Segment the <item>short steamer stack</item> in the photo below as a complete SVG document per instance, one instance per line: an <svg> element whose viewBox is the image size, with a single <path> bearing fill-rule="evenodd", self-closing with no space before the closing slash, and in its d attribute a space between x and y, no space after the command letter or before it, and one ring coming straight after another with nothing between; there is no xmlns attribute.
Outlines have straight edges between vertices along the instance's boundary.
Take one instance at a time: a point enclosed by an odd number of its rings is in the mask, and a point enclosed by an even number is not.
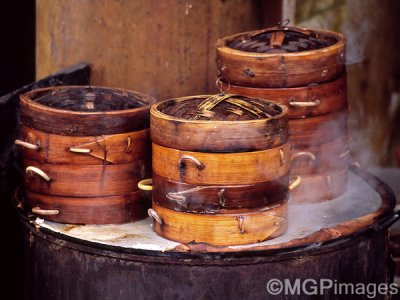
<svg viewBox="0 0 400 300"><path fill-rule="evenodd" d="M24 166L26 171L25 180L27 206L37 215L45 219L57 222L81 224L96 224L123 223L144 218L151 201L136 187L139 181L151 175L151 156L149 134L149 108L156 100L144 94L126 90L98 87L65 86L54 88L40 89L21 95L21 132L16 144L23 147Z"/></svg>
<svg viewBox="0 0 400 300"><path fill-rule="evenodd" d="M218 40L216 45L218 70L224 85L223 89L229 89L230 93L273 100L289 107L289 142L292 148L292 163L290 174L301 176L302 182L293 193L293 203L309 203L331 199L346 192L349 154L348 146L345 56L345 39L341 34L322 30L310 30L293 27L279 26L262 30L237 34Z"/></svg>
<svg viewBox="0 0 400 300"><path fill-rule="evenodd" d="M223 246L255 243L281 235L287 230L287 214L289 154L287 120L287 108L274 102L246 97L220 94L212 96L195 96L164 101L154 105L150 110L151 130L151 137L153 144L153 209L148 212L154 219L154 227L157 234L169 239L184 243L195 242Z"/></svg>

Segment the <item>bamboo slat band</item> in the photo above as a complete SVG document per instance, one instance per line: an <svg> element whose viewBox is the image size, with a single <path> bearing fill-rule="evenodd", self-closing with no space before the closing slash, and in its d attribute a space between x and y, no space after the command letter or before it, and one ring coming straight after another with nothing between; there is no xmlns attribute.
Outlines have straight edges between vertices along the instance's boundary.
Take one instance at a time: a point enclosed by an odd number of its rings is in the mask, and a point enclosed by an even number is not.
<svg viewBox="0 0 400 300"><path fill-rule="evenodd" d="M50 221L74 224L118 224L145 218L147 209L151 206L151 200L145 192L137 191L132 193L103 197L72 197L48 195L34 192L30 190L26 190L26 200L29 206L32 207L32 213L40 215L40 217ZM57 211L57 214L52 214Z"/></svg>
<svg viewBox="0 0 400 300"><path fill-rule="evenodd" d="M263 99L272 99L281 104L289 107L288 116L290 118L297 118L312 117L320 115L329 114L347 107L346 80L346 75L344 74L334 81L310 85L300 87L284 88L259 88L244 86L232 85L229 83L220 80L221 89L225 89L230 88L230 93L238 94Z"/></svg>
<svg viewBox="0 0 400 300"><path fill-rule="evenodd" d="M198 214L179 212L161 207L153 203L153 208L162 223L154 222L154 228L157 234L168 239L183 243L206 243L218 246L240 245L260 242L283 234L287 228L287 202L271 208L252 210L235 214Z"/></svg>
<svg viewBox="0 0 400 300"><path fill-rule="evenodd" d="M327 143L319 145L315 145L300 147L296 147L292 145L291 154L292 152L292 161L290 169L290 174L311 174L335 172L344 168L349 165L350 159L350 155L348 141L348 135L346 134ZM304 152L313 154L310 156L306 155L298 155Z"/></svg>
<svg viewBox="0 0 400 300"><path fill-rule="evenodd" d="M348 113L347 108L333 113L310 118L298 119L289 119L289 140L293 148L305 147L310 145L316 146L331 142L333 140L347 135L348 129L347 121Z"/></svg>
<svg viewBox="0 0 400 300"><path fill-rule="evenodd" d="M150 159L150 148L149 129L138 131L111 135L93 136L67 136L48 133L21 125L21 134L23 142L35 145L40 145L40 149L24 149L24 156L40 161L64 164L84 164L89 165L100 164L104 162L115 164L127 163L137 159Z"/></svg>
<svg viewBox="0 0 400 300"><path fill-rule="evenodd" d="M113 165L71 165L43 163L31 159L25 158L24 162L31 167L27 170L28 174L32 171L41 176L36 169L37 168L43 171L48 177L42 177L25 175L25 184L28 189L39 193L62 196L90 197L95 196L107 196L130 193L138 190L137 184L141 179L150 177L150 170L149 161L134 161L130 163Z"/></svg>
<svg viewBox="0 0 400 300"><path fill-rule="evenodd" d="M240 153L210 153L182 151L161 146L153 143L153 171L159 175L169 179L173 181L191 184L205 185L209 184L213 185L224 184L228 185L239 184L251 184L268 181L279 178L287 174L290 164L289 156L290 148L288 144L278 147L266 150ZM189 156L201 163L204 167L199 168L198 163L189 161L184 164L180 163L183 156Z"/></svg>
<svg viewBox="0 0 400 300"><path fill-rule="evenodd" d="M203 186L186 184L184 183L171 181L153 172L153 202L163 207L174 210L179 211L202 213L228 213L232 209L238 209L242 208L252 209L279 204L286 199L288 190L288 176L284 176L280 178L266 182L246 185L207 185Z"/></svg>

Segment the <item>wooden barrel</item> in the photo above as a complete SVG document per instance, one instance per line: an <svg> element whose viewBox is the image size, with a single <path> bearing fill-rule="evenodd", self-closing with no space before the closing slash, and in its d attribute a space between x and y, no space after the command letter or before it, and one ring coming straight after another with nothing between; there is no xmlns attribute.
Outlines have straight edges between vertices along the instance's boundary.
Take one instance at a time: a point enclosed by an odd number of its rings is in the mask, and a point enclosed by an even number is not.
<svg viewBox="0 0 400 300"><path fill-rule="evenodd" d="M345 39L341 34L322 30L311 30L282 26L257 31L247 32L223 38L216 43L217 64L221 78L218 82L222 90L241 95L271 100L289 107L289 142L292 148L292 166L289 173L303 177L301 186L293 194L291 201L303 203L328 200L345 192L349 157L347 118L348 114L347 109L346 82L344 55ZM336 178L338 172L344 176L330 185L331 178Z"/></svg>
<svg viewBox="0 0 400 300"><path fill-rule="evenodd" d="M304 86L313 83L325 82L336 79L345 72L345 39L340 33L322 30L309 30L292 27L278 26L262 30L240 33L220 39L216 42L217 58L217 63L220 76L228 79L233 84L241 86L275 88L280 88Z"/></svg>
<svg viewBox="0 0 400 300"><path fill-rule="evenodd" d="M279 238L261 244L236 247L219 247L202 244L181 244L168 241L156 236L149 226L150 222L140 221L144 226L137 230L138 222L128 228L124 225L113 226L113 231L107 226L90 226L93 234L89 236L87 226L52 226L35 222L23 215L22 220L25 232L24 240L26 273L26 293L30 299L133 299L139 296L144 299L262 299L309 299L315 283L319 285L330 279L338 284L358 286L372 284L386 286L392 283L394 270L388 245L388 227L399 218L394 212L395 198L392 191L381 181L359 170L363 180L356 180L357 189L337 203L336 210L332 209L331 202L289 207L294 213L288 227L299 224L298 232L289 231L285 240ZM323 205L327 208L323 224L312 233L303 233L306 225L316 226L313 222L306 221L314 216L307 213L307 208L316 206L316 215ZM298 288L291 294L285 290L272 296L266 284L273 281L290 282L292 286L304 284L311 289ZM349 291L347 297L352 299L361 298L388 299L390 292L382 287L373 298L371 287L369 295L366 288L362 295ZM344 296L333 287L323 291L326 299L340 299ZM362 192L367 181L372 187ZM143 237L143 227L148 228L148 235ZM378 201L370 202L376 196ZM329 223L336 217L337 222Z"/></svg>
<svg viewBox="0 0 400 300"><path fill-rule="evenodd" d="M126 90L87 86L63 86L63 87L40 89L21 95L21 127L20 138L15 143L23 147L24 165L26 169L25 182L28 203L34 213L46 219L58 222L88 224L121 223L143 218L149 203L145 193L137 188L138 181L151 175L151 162L149 132L149 108L155 101L152 97L139 93Z"/></svg>
<svg viewBox="0 0 400 300"><path fill-rule="evenodd" d="M151 137L153 144L152 164L153 180L153 209L151 213L155 220L154 227L157 233L169 239L184 242L208 243L216 245L230 245L254 243L280 235L285 232L287 221L288 174L290 163L290 151L287 141L287 108L271 101L221 94L212 96L206 95L173 99L157 103L151 109Z"/></svg>

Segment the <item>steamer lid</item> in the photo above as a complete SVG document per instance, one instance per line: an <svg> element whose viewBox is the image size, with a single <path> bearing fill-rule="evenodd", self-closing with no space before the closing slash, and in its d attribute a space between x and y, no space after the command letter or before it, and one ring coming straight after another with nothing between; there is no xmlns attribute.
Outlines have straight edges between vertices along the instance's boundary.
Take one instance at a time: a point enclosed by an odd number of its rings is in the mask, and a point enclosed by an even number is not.
<svg viewBox="0 0 400 300"><path fill-rule="evenodd" d="M101 112L133 109L145 106L144 100L138 95L133 92L108 88L87 86L79 87L71 87L68 86L55 89L39 91L30 94L32 95L31 100L39 104L56 109L81 112Z"/></svg>
<svg viewBox="0 0 400 300"><path fill-rule="evenodd" d="M164 105L159 107L160 111L168 115L183 119L192 120L223 121L230 121L266 119L282 114L284 109L278 103L271 101L248 97L221 93L222 94L213 95L193 96L179 99L182 101L169 101Z"/></svg>
<svg viewBox="0 0 400 300"><path fill-rule="evenodd" d="M278 26L268 28L261 31L250 32L237 36L232 40L227 42L227 47L246 52L263 53L288 53L315 50L331 46L339 41L332 36L322 33L324 32L294 27Z"/></svg>

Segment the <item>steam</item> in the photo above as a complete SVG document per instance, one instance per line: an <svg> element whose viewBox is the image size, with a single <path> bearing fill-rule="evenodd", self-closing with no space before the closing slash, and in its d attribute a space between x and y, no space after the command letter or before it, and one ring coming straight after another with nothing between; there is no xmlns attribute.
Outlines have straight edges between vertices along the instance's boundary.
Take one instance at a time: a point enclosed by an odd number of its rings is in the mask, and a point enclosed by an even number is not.
<svg viewBox="0 0 400 300"><path fill-rule="evenodd" d="M356 64L361 62L365 59L366 37L368 36L368 32L371 30L371 26L367 20L365 20L360 23L355 23L351 19L346 21L344 27L344 34L346 38L346 65Z"/></svg>
<svg viewBox="0 0 400 300"><path fill-rule="evenodd" d="M296 140L292 145L292 155L299 151L308 151L312 153L317 157L316 161L312 161L308 160L308 164L301 158L292 162L292 169L291 174L303 177L299 187L299 197L301 203L306 202L313 202L327 200L341 193L345 179L343 177L346 172L346 167L350 162L348 145L346 145L347 131L346 123L348 114L344 110L331 113L331 118L327 120L322 119L320 123L315 127L310 135L308 140L302 140L300 145ZM292 136L296 134L302 133L292 127L290 131ZM298 163L304 171L297 173L295 167ZM318 178L318 184L314 182L309 181L311 177ZM313 118L325 118L327 115L316 117L310 117L310 121Z"/></svg>

